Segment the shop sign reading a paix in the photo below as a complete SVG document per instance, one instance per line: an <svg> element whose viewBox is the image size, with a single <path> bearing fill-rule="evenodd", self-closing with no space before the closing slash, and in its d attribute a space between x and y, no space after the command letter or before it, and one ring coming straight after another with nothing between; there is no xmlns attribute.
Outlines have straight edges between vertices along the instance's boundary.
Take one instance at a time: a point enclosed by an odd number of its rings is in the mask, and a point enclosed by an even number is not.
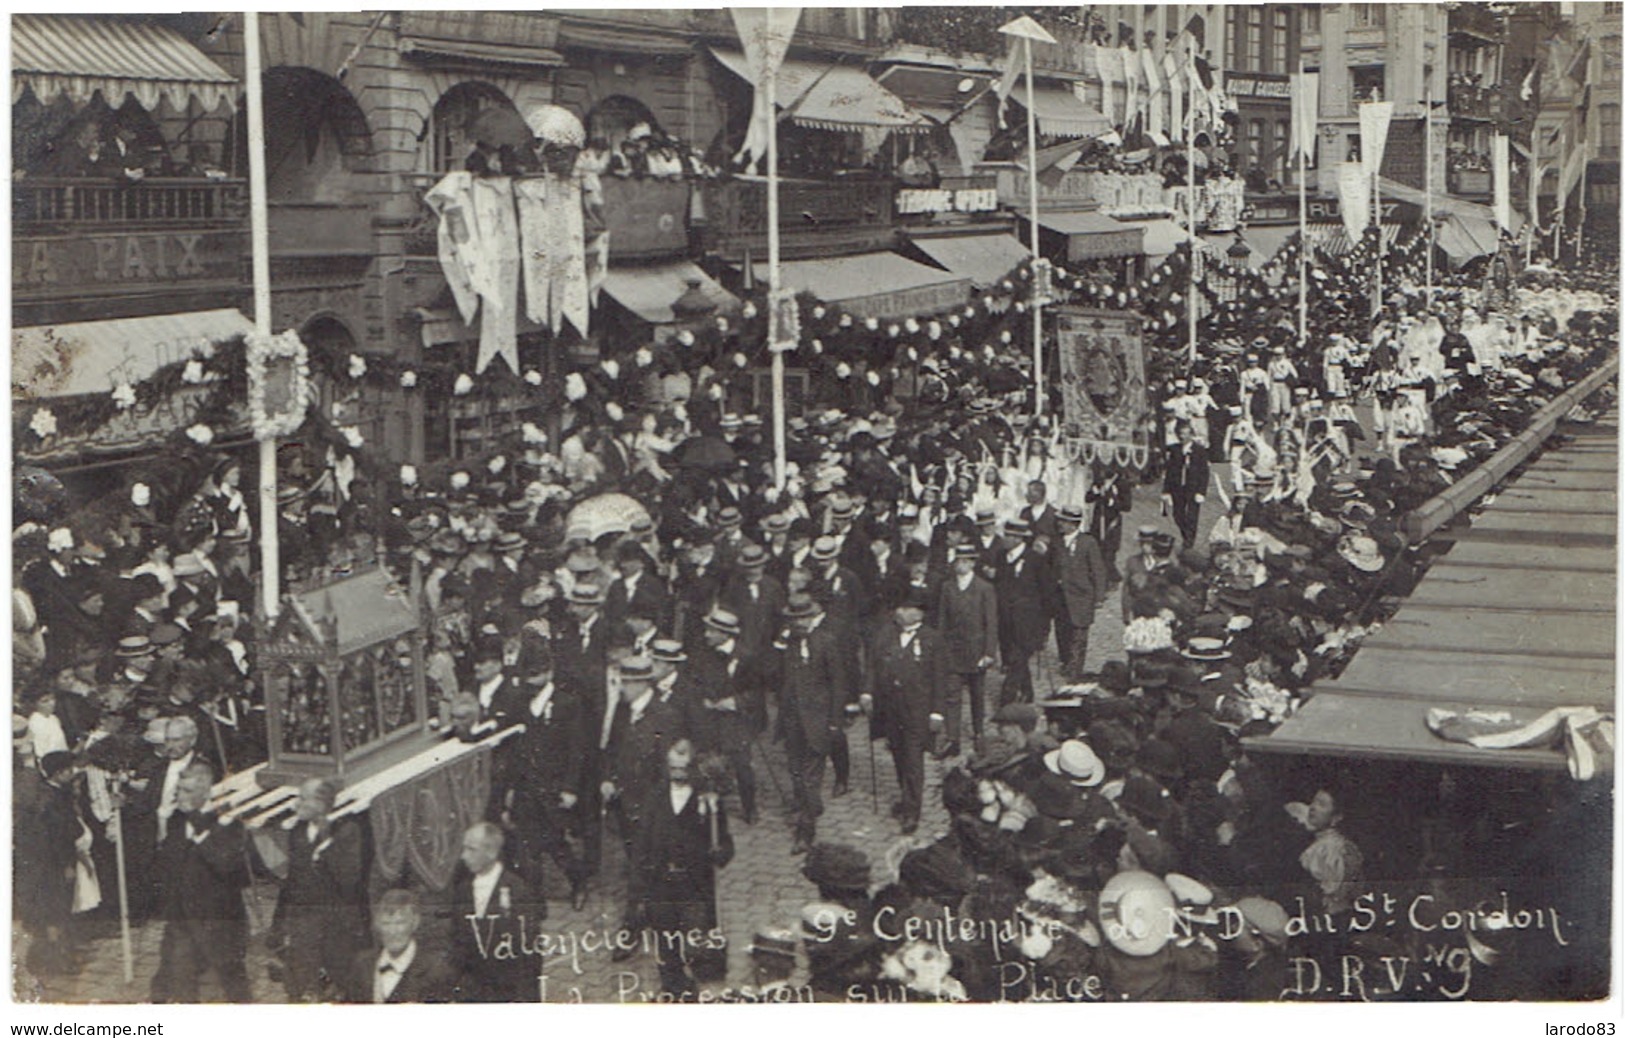
<svg viewBox="0 0 1625 1038"><path fill-rule="evenodd" d="M68 237L13 237L13 288L21 295L54 295L84 288L106 289L216 280L238 282L247 237L240 231L191 230L107 233Z"/></svg>

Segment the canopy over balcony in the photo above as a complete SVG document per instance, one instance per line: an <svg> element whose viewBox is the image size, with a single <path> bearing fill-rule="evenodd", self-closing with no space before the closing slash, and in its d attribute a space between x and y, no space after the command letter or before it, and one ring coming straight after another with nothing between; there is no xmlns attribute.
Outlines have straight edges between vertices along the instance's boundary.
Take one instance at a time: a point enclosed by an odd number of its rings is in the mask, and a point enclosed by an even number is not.
<svg viewBox="0 0 1625 1038"><path fill-rule="evenodd" d="M42 104L50 104L58 95L66 95L74 105L86 104L99 92L111 107L118 108L127 93L149 112L166 98L177 111L185 111L193 97L209 112L223 103L235 107L236 80L175 31L155 22L80 15L16 15L12 18L13 103L29 89Z"/></svg>

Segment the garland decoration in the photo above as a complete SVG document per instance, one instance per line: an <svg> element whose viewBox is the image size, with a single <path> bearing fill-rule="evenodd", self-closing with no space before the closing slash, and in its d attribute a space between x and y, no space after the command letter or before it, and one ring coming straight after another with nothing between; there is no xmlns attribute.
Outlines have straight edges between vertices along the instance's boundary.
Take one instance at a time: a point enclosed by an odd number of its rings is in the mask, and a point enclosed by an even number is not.
<svg viewBox="0 0 1625 1038"><path fill-rule="evenodd" d="M308 351L296 332L290 329L278 335L249 334L245 336L248 383L247 399L250 425L256 439L262 441L289 436L297 432L303 423L312 399Z"/></svg>

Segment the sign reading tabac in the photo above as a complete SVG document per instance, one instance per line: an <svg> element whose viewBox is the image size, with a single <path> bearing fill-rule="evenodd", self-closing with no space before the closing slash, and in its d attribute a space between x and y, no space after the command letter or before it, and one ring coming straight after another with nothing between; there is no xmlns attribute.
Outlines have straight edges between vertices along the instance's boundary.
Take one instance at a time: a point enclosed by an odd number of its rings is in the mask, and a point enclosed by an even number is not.
<svg viewBox="0 0 1625 1038"><path fill-rule="evenodd" d="M1067 306L1056 309L1064 415L1063 437L1074 462L1101 460L1144 466L1150 458L1150 440L1144 421L1147 411L1145 359L1140 316L1134 313Z"/></svg>

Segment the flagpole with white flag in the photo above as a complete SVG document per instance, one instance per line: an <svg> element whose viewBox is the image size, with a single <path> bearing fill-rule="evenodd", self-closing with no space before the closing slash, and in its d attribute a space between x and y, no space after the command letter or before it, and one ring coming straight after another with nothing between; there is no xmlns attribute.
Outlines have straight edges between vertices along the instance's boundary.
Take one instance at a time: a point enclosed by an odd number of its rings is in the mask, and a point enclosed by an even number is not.
<svg viewBox="0 0 1625 1038"><path fill-rule="evenodd" d="M1380 173L1393 106L1392 102L1373 101L1360 104L1361 150L1361 165L1371 184L1372 211L1371 218L1377 229L1373 287L1372 314L1374 320L1380 313L1383 299L1382 264L1384 253L1380 183Z"/></svg>
<svg viewBox="0 0 1625 1038"><path fill-rule="evenodd" d="M744 50L747 66L753 74L761 103L753 107L753 121L766 120L764 148L767 163L768 310L768 344L771 357L771 382L775 487L782 492L787 480L787 462L784 352L795 347L794 327L784 328L780 242L776 80L802 9L785 6L781 8L734 8L729 10Z"/></svg>
<svg viewBox="0 0 1625 1038"><path fill-rule="evenodd" d="M1194 90L1192 90L1184 127L1187 145L1187 228L1189 239L1188 290L1186 302L1187 316L1189 361L1194 366L1198 358L1197 325L1197 246L1196 201L1194 109Z"/></svg>
<svg viewBox="0 0 1625 1038"><path fill-rule="evenodd" d="M1295 106L1292 112L1292 137L1298 160L1299 240L1298 271L1298 340L1300 344L1307 341L1307 290L1308 258L1307 223L1307 157L1313 145L1318 121L1314 114L1318 107L1318 76L1313 78L1306 74L1304 63L1300 60L1296 81L1292 85L1292 98Z"/></svg>
<svg viewBox="0 0 1625 1038"><path fill-rule="evenodd" d="M1040 257L1039 202L1037 167L1036 102L1032 58L1032 44L1034 40L1052 44L1057 40L1029 16L1022 16L1000 27L999 32L1013 38L1022 50L1027 94L1025 109L1027 118L1029 211L1031 252L1035 261ZM1044 373L1042 342L1042 300L1035 291L1031 300L1034 395L1034 414L1041 417L1045 408ZM1014 61L1014 47L1009 60ZM1036 276L1032 282L1036 286Z"/></svg>

